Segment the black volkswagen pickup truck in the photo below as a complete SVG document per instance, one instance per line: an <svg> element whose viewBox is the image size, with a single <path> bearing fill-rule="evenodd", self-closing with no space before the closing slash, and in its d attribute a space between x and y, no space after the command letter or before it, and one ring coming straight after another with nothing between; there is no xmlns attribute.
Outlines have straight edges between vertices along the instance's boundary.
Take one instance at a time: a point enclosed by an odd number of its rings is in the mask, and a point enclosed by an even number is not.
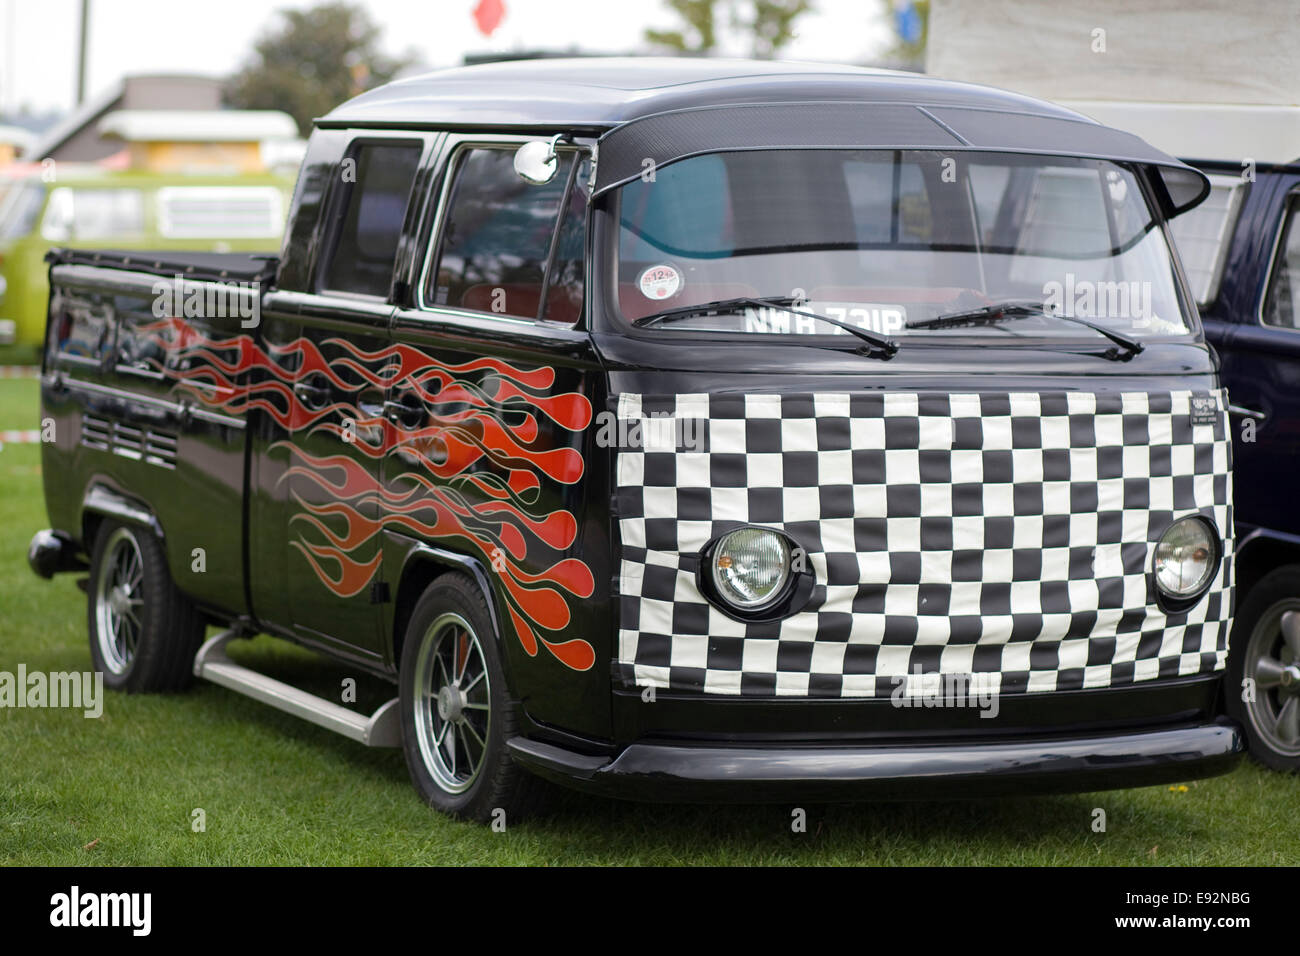
<svg viewBox="0 0 1300 956"><path fill-rule="evenodd" d="M483 65L402 81L360 96L316 122L279 258L55 251L41 402L57 438L42 449L50 529L33 539L29 559L39 574L86 570L91 656L110 686L131 692L181 689L195 674L375 746L402 746L417 790L434 807L476 819L524 806L539 776L600 793L644 799L804 800L1099 789L1201 777L1229 769L1243 750L1239 727L1223 715L1222 682L1233 603L1231 461L1225 398L1167 224L1207 195L1205 176L1136 138L1038 100L925 77L848 68L704 60L581 60ZM258 632L294 641L394 682L395 697L370 715L312 695L231 661L225 646Z"/></svg>

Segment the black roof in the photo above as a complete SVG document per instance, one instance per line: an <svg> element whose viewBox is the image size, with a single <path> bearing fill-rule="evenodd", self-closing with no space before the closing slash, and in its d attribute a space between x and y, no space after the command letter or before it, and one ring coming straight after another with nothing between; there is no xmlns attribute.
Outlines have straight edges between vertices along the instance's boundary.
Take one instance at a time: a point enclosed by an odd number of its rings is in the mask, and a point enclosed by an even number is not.
<svg viewBox="0 0 1300 956"><path fill-rule="evenodd" d="M533 131L590 132L601 136L595 191L612 189L639 174L647 157L659 167L700 153L752 149L833 147L1013 151L1111 159L1153 165L1167 189L1166 214L1175 214L1198 203L1209 193L1206 177L1130 134L1107 127L1077 112L1006 91L915 74L838 65L697 58L592 58L509 61L445 70L392 83L356 97L317 122L325 127L382 126L462 129L511 127Z"/></svg>
<svg viewBox="0 0 1300 956"><path fill-rule="evenodd" d="M603 130L637 118L673 110L727 104L827 101L881 102L983 107L1082 120L1081 114L1035 99L997 89L915 74L842 65L704 58L634 57L585 57L500 62L442 70L390 83L345 102L318 122L328 126L371 125L474 127L491 126Z"/></svg>

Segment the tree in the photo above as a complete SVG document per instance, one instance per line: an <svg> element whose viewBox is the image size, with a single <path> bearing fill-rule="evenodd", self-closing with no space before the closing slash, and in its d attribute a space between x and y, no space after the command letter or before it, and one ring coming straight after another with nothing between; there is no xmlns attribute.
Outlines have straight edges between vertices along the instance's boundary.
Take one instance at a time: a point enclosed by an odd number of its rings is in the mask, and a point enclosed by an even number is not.
<svg viewBox="0 0 1300 956"><path fill-rule="evenodd" d="M695 53L707 53L716 47L715 8L717 0L667 0L667 4L684 22L684 29L662 31L647 28L644 35L647 41L655 45L665 47L678 52ZM691 36L687 36L687 30L691 31Z"/></svg>
<svg viewBox="0 0 1300 956"><path fill-rule="evenodd" d="M649 43L678 52L695 53L709 53L717 48L717 22L724 13L730 26L749 36L752 55L762 58L771 58L794 37L793 26L795 19L813 8L811 0L667 0L667 4L684 22L682 28L671 30L645 30L645 38Z"/></svg>
<svg viewBox="0 0 1300 956"><path fill-rule="evenodd" d="M233 107L251 109L278 109L292 114L303 137L310 132L312 118L321 116L342 102L370 88L387 82L414 62L413 56L388 57L378 49L380 31L361 8L342 2L331 2L305 10L280 10L281 22L256 41L253 59L229 81L225 94L226 102Z"/></svg>
<svg viewBox="0 0 1300 956"><path fill-rule="evenodd" d="M811 0L754 0L751 18L747 21L741 20L738 24L753 34L753 51L755 56L761 58L771 58L794 37L793 24L798 17L812 9Z"/></svg>
<svg viewBox="0 0 1300 956"><path fill-rule="evenodd" d="M894 30L895 42L884 54L888 61L897 65L923 67L928 36L930 4L929 0L879 0Z"/></svg>

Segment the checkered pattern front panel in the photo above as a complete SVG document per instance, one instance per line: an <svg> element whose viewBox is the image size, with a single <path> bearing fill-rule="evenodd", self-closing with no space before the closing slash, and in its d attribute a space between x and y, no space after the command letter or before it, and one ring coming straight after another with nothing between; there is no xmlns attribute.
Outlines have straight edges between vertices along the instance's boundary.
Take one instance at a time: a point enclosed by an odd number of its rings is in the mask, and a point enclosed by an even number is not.
<svg viewBox="0 0 1300 956"><path fill-rule="evenodd" d="M887 697L899 679L915 673L980 674L1002 694L1107 687L1223 669L1231 610L1232 497L1225 393L825 393L782 395L620 395L616 503L620 536L618 683L675 690L746 696ZM700 550L710 539L743 523L783 529L806 551L817 582L804 610L776 623L739 622L707 603L696 584ZM1225 553L1208 594L1185 612L1162 612L1150 576L1157 539L1174 519L1202 514L1225 536Z"/></svg>

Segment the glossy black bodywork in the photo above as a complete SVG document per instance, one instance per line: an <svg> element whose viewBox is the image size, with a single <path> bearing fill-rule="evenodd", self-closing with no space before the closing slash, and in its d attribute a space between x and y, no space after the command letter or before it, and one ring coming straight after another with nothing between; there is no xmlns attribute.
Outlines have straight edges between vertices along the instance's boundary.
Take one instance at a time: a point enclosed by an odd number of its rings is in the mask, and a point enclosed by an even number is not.
<svg viewBox="0 0 1300 956"><path fill-rule="evenodd" d="M164 542L175 582L216 620L233 621L302 643L389 679L395 678L410 609L431 580L450 569L467 574L483 589L498 631L509 688L523 728L511 745L519 759L540 772L609 793L746 799L789 792L900 797L935 783L937 792L1096 788L1185 778L1222 771L1242 749L1234 728L1217 723L1219 679L1161 681L1115 690L1028 695L1003 701L1007 719L989 723L970 710L901 710L879 700L749 700L663 693L652 705L610 683L617 638L617 521L612 512L614 455L588 428L577 446L586 465L581 481L542 491L546 508L574 515L578 534L563 552L544 552L524 569L533 573L559 557L576 558L593 570L592 594L571 603L566 635L591 644L595 665L577 670L513 637L508 599L481 555L447 540L386 526L356 553L377 568L364 590L344 596L327 590L294 550L293 530L316 491L289 472L296 445L312 454L344 454L388 491L402 475L318 434L299 437L265 409L210 412L178 399L171 379L119 361L123 331L148 320L152 283L176 264L139 269L139 254L127 261L87 263L70 256L52 270L51 325L72 314L104 330L94 357L73 362L47 349L41 385L43 414L55 419L57 442L43 447L46 500L52 525L84 552L102 515L85 507L88 490L99 486L146 511ZM425 256L437 225L439 190L456 146L488 131L510 143L539 130L566 132L578 143L632 117L703 104L893 97L1074 117L1078 114L999 91L855 69L738 66L719 61L592 62L504 65L397 83L348 103L321 121L303 163L278 268L261 298L260 324L251 332L233 320L194 320L204 335L249 337L250 345L284 357L279 370L326 392L285 349L307 340L329 361L345 358L338 337L367 352L402 346L449 366L489 359L528 369L554 369L554 391L583 396L598 413L619 393L762 392L837 390L1205 390L1216 385L1217 358L1198 336L1156 341L1126 362L1106 358L1111 342L1084 332L1071 340L1018 338L1014 346L960 334L908 345L888 361L806 344L717 342L706 335L619 329L604 315L606 294L590 267L586 319L575 328L427 308L419 300ZM362 301L321 291L316 276L330 204L337 202L337 166L354 137L416 138L424 154L388 299ZM171 467L87 446L80 440L87 415L176 437ZM382 388L328 395L377 409L402 397ZM255 365L238 371L233 386L253 390L272 384L272 371ZM598 202L588 232L588 263L603 240ZM206 570L194 571L194 549L204 549ZM557 432L540 440L561 445L572 439Z"/></svg>
<svg viewBox="0 0 1300 956"><path fill-rule="evenodd" d="M1090 791L1182 781L1227 772L1239 758L1243 744L1240 729L1231 721L1223 719L1127 733L1061 737L1046 735L1014 740L978 740L956 746L912 743L837 745L760 744L728 745L682 742L637 742L612 759L571 752L548 744L516 738L510 744L515 759L539 775L601 795L670 802L717 800L752 802L864 799L907 800Z"/></svg>
<svg viewBox="0 0 1300 956"><path fill-rule="evenodd" d="M92 352L80 357L47 350L42 369L42 417L53 419L55 441L43 444L43 477L48 513L53 526L85 545L102 516L82 510L88 490L97 486L146 505L163 531L171 576L200 606L222 617L248 615L243 562L246 446L244 417L208 411L172 394L165 379L145 364L145 353L134 348L137 329L157 320L152 311L156 275L90 266L78 266L52 290L51 315L69 317L96 332ZM239 317L210 319L213 334L233 334L239 330ZM107 423L112 430L109 449L97 447L87 435L100 436L93 423Z"/></svg>

